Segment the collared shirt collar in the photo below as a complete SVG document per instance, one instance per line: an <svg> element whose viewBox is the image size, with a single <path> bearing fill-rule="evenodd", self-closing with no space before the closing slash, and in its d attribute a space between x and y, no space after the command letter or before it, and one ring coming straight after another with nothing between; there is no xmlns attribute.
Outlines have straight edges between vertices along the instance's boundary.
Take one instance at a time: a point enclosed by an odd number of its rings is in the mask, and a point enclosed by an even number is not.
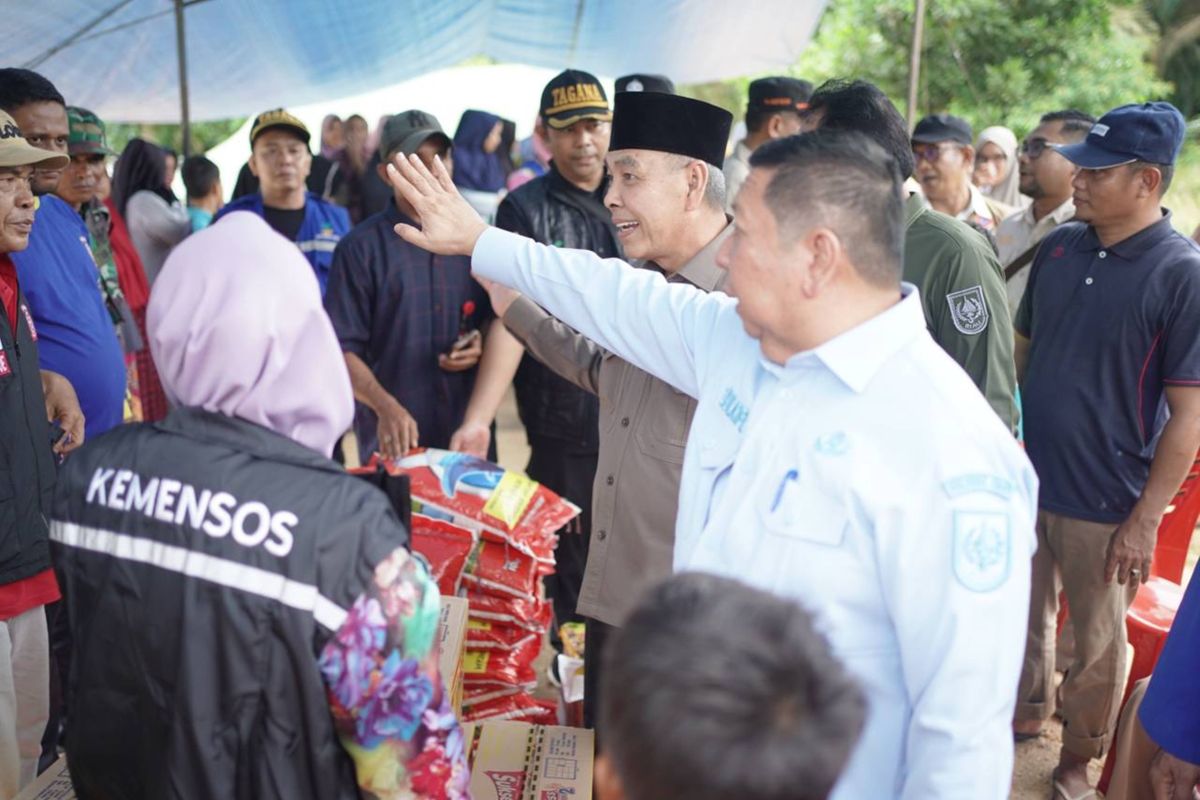
<svg viewBox="0 0 1200 800"><path fill-rule="evenodd" d="M1090 251L1104 249L1108 252L1128 261L1134 261L1173 233L1172 213L1165 208L1161 209L1162 217L1156 222L1121 241L1106 248L1103 248L1094 228L1089 224L1080 245L1081 250Z"/></svg>
<svg viewBox="0 0 1200 800"><path fill-rule="evenodd" d="M1055 226L1063 224L1074 217L1075 209L1072 197L1068 199L1040 220L1035 219L1032 202L1021 210L1021 219L1031 228L1048 220Z"/></svg>
<svg viewBox="0 0 1200 800"><path fill-rule="evenodd" d="M724 279L727 272L716 264L717 255L723 243L733 232L732 218L726 215L726 225L718 235L679 270L676 276L707 292L713 291Z"/></svg>
<svg viewBox="0 0 1200 800"><path fill-rule="evenodd" d="M957 219L968 221L974 218L982 218L988 220L992 220L992 213L986 202L984 195L973 185L968 184L969 202L967 208L957 215Z"/></svg>
<svg viewBox="0 0 1200 800"><path fill-rule="evenodd" d="M911 191L904 202L905 220L906 228L910 226L921 214L929 208L926 198L919 192Z"/></svg>
<svg viewBox="0 0 1200 800"><path fill-rule="evenodd" d="M919 293L915 285L906 282L901 284L901 299L892 307L810 351L799 353L788 359L787 366L789 370L815 357L855 393L862 393L877 373L892 357L926 329L926 323Z"/></svg>
<svg viewBox="0 0 1200 800"><path fill-rule="evenodd" d="M666 279L671 282L685 281L708 293L714 290L725 280L726 272L716 264L717 255L726 238L733 233L732 217L726 214L726 225L721 232L675 273ZM654 261L641 262L643 266L657 270L666 274Z"/></svg>

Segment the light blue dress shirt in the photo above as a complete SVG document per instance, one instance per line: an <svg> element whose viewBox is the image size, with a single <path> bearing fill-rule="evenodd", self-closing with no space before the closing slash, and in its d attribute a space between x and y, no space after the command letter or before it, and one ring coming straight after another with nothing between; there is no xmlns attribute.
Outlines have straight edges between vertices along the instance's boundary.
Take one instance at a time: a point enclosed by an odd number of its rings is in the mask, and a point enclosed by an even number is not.
<svg viewBox="0 0 1200 800"><path fill-rule="evenodd" d="M928 335L917 289L905 284L898 304L811 351L795 354L784 366L769 362L741 324L733 298L666 282L662 276L584 252L546 247L492 228L476 244L472 269L482 277L514 287L595 342L699 400L686 451L676 533L675 569L720 573L795 599L814 613L836 652L864 685L870 707L866 730L834 794L835 800L874 798L1003 800L1009 796L1013 752L1011 721L1025 644L1038 481L1026 457L966 374Z"/></svg>

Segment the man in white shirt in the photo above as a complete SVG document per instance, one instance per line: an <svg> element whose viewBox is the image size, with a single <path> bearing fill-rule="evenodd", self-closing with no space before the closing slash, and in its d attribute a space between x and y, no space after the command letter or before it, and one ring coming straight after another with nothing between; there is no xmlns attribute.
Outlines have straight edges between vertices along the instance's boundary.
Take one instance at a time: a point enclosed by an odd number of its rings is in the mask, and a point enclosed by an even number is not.
<svg viewBox="0 0 1200 800"><path fill-rule="evenodd" d="M483 226L439 167L436 177L412 161L390 167L391 178L419 212L422 228L397 226L404 239L443 254L472 254L476 277L513 286L597 343L699 400L685 455L676 542L675 569L721 573L798 600L813 611L837 654L864 685L871 708L866 731L833 795L836 800L871 798L1004 800L1008 795L1012 764L1011 722L1024 647L1037 482L1026 457L963 371L929 338L916 288L900 284L904 224L898 172L890 156L858 134L819 131L766 144L756 152L735 213L735 231L721 251L731 297L705 294L612 259L539 245Z"/></svg>
<svg viewBox="0 0 1200 800"><path fill-rule="evenodd" d="M1074 110L1047 113L1022 144L1019 156L1019 187L1022 194L1033 199L1031 204L1003 220L996 231L996 243L1000 260L1004 268L1010 313L1014 318L1029 279L1030 268L1037 245L1050 231L1074 217L1073 181L1078 169L1050 145L1076 143L1084 139L1096 120L1091 115Z"/></svg>

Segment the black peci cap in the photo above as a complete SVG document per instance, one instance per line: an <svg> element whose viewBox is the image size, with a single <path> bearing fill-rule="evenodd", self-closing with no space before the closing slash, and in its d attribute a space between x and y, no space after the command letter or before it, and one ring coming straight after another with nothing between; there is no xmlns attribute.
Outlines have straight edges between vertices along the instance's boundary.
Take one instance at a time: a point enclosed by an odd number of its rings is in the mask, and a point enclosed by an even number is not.
<svg viewBox="0 0 1200 800"><path fill-rule="evenodd" d="M702 160L717 167L722 167L732 124L732 116L728 111L701 101L676 95L651 92L623 92L616 95L610 150L641 149L672 153Z"/></svg>

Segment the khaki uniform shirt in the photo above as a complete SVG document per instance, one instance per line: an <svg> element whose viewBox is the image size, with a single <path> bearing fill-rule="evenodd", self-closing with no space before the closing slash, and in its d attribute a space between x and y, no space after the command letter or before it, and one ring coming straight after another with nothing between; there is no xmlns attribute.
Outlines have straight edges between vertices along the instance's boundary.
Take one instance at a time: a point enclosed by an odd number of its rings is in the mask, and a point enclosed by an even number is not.
<svg viewBox="0 0 1200 800"><path fill-rule="evenodd" d="M937 343L965 370L1004 423L1015 432L1018 418L1015 396L1016 380L1013 356L1013 328L999 262L984 235L944 214L928 209L922 196L912 195L906 203L906 227L904 261L904 280L916 285L919 290L929 332Z"/></svg>
<svg viewBox="0 0 1200 800"><path fill-rule="evenodd" d="M676 516L685 446L696 404L694 399L603 349L554 318L525 297L511 305L502 321L536 358L558 374L600 397L600 448L594 490L590 549L577 612L610 625L620 626L647 589L672 575ZM689 283L706 292L721 290L727 274L716 265L716 254L733 227L729 226L668 281Z"/></svg>
<svg viewBox="0 0 1200 800"><path fill-rule="evenodd" d="M726 213L732 213L733 204L738 192L748 176L751 169L749 161L753 151L745 144L745 140L740 140L729 157L725 160L723 168L726 184Z"/></svg>
<svg viewBox="0 0 1200 800"><path fill-rule="evenodd" d="M1030 247L1044 238L1051 230L1073 218L1075 211L1073 200L1069 199L1039 221L1034 219L1031 205L1003 220L996 232L996 242L1002 266L1007 267ZM1027 285L1032 264L1032 259L1009 280L1006 287L1011 317L1015 317Z"/></svg>

